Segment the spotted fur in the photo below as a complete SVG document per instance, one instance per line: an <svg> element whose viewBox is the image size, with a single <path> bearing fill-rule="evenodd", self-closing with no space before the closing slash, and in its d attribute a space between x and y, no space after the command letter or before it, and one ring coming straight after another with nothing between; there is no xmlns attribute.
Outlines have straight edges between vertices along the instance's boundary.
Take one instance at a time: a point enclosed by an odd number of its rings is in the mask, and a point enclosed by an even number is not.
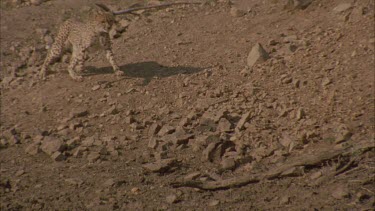
<svg viewBox="0 0 375 211"><path fill-rule="evenodd" d="M59 31L51 48L49 51L40 71L40 77L45 80L48 66L57 60L63 54L63 50L66 44L70 43L72 47L72 54L68 70L69 74L74 80L81 81L83 77L79 74L84 70L85 55L88 48L98 40L106 52L106 56L116 75L123 75L123 73L118 66L115 60L111 45L113 44L108 33L115 22L114 14L107 8L102 6L98 6L97 10L94 11L87 20L83 22L73 19L67 20L60 26Z"/></svg>

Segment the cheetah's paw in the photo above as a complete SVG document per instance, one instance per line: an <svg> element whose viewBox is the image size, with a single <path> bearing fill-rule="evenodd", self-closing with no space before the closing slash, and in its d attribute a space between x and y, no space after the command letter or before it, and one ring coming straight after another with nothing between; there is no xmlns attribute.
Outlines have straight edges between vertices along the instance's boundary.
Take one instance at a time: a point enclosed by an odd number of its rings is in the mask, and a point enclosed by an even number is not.
<svg viewBox="0 0 375 211"><path fill-rule="evenodd" d="M117 76L121 76L125 75L124 72L123 72L119 70L115 72L116 77Z"/></svg>
<svg viewBox="0 0 375 211"><path fill-rule="evenodd" d="M82 82L83 81L83 77L81 76L75 76L71 78L74 78L72 79L78 82Z"/></svg>

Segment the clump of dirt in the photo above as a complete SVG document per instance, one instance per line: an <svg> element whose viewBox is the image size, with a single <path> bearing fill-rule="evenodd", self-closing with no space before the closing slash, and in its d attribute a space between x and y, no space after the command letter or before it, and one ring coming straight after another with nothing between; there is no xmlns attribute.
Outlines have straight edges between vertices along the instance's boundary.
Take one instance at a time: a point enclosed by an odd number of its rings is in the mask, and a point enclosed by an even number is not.
<svg viewBox="0 0 375 211"><path fill-rule="evenodd" d="M149 209L238 210L279 209L283 210L326 209L340 209L370 210L375 205L374 166L374 54L375 48L374 1L287 0L283 1L212 0L196 5L184 5L148 10L117 17L118 24L111 31L115 56L126 76L119 78L114 76L102 50L95 47L88 55L83 82L73 81L66 72L70 55L68 51L52 68L53 72L46 81L39 80L38 73L60 23L67 18L84 14L92 9L92 2L87 0L21 1L1 1L1 70L0 207L5 210L32 209L75 209L138 210ZM160 4L160 1L101 1L114 10L148 4Z"/></svg>

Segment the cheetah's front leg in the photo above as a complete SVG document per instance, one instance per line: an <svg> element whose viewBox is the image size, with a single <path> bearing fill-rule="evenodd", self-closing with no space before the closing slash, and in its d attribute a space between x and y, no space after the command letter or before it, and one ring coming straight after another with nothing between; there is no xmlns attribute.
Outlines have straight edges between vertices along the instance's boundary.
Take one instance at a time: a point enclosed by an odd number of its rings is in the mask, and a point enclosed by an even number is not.
<svg viewBox="0 0 375 211"><path fill-rule="evenodd" d="M117 64L114 58L114 56L112 50L106 50L106 56L108 60L113 68L114 71L117 76L121 76L125 74L120 70L120 69Z"/></svg>
<svg viewBox="0 0 375 211"><path fill-rule="evenodd" d="M108 34L105 34L101 36L100 41L101 45L103 46L106 51L106 57L109 62L113 68L114 71L117 76L120 76L125 74L121 71L114 58L114 55L112 49L111 42L110 38Z"/></svg>

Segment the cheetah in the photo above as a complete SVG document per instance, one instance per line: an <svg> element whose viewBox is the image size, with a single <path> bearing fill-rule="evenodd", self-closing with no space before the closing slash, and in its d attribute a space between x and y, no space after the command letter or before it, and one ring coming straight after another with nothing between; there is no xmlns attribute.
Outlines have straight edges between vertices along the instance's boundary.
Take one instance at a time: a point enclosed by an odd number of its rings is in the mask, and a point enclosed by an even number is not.
<svg viewBox="0 0 375 211"><path fill-rule="evenodd" d="M120 69L115 60L112 48L112 41L110 38L109 32L111 28L115 23L115 17L113 12L109 10L106 6L97 4L97 8L91 13L87 21L83 22L74 19L70 19L64 22L60 27L54 43L52 45L41 68L40 75L40 79L45 79L47 74L47 67L50 65L62 55L65 45L69 43L72 47L72 54L68 70L70 77L78 82L84 80L80 74L84 69L85 56L87 49L99 40L99 42L106 52L106 57L113 69L115 74L118 76L125 74Z"/></svg>
<svg viewBox="0 0 375 211"><path fill-rule="evenodd" d="M175 2L173 3L164 3L159 5L131 8L120 11L113 12L106 6L102 4L95 4L97 8L90 16L87 21L83 22L74 19L70 19L66 21L60 26L59 31L52 46L48 53L40 71L40 78L44 80L47 74L47 68L62 55L64 47L67 43L72 45L72 54L68 70L69 74L71 78L78 81L84 80L80 74L84 69L85 58L87 49L91 46L98 40L106 52L106 57L114 71L115 75L120 76L125 74L120 69L115 60L112 48L112 41L110 38L109 31L115 23L115 15L120 15L133 12L139 10L167 7L168 6L186 4L200 4L200 2Z"/></svg>

